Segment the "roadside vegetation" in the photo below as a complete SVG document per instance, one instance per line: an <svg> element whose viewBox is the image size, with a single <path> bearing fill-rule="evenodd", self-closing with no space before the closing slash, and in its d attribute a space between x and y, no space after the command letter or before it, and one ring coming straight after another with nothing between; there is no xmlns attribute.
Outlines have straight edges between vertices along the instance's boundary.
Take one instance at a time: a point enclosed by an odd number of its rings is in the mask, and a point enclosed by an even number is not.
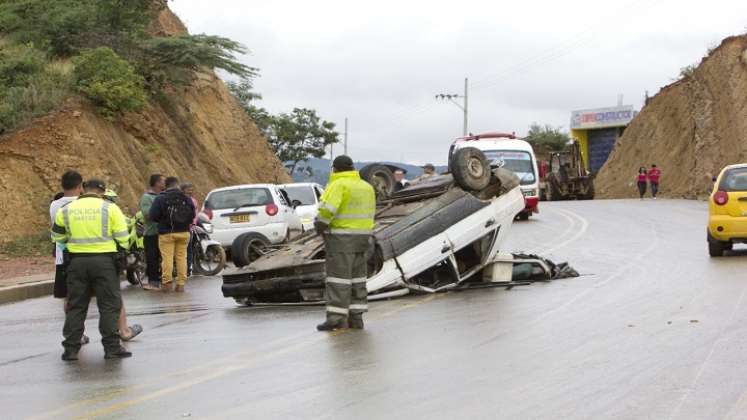
<svg viewBox="0 0 747 420"><path fill-rule="evenodd" d="M568 133L563 131L560 127L554 127L550 125L545 125L543 126L537 123L530 124L530 127L526 139L533 147L537 153L546 153L564 150L566 145L570 141L570 137Z"/></svg>
<svg viewBox="0 0 747 420"><path fill-rule="evenodd" d="M332 122L324 120L318 116L316 110L305 108L295 108L289 113L271 114L265 108L256 106L254 102L263 97L253 90L252 80L245 78L238 82L229 82L228 86L230 91L250 117L254 120L261 133L268 141L271 147L280 160L285 164L289 173L293 174L298 163L313 157L320 158L325 155L327 147L340 141L340 134L335 129L336 125Z"/></svg>
<svg viewBox="0 0 747 420"><path fill-rule="evenodd" d="M185 35L173 37L153 37L147 31L148 25L165 4L148 0L3 0L0 4L0 134L14 130L36 117L57 108L71 94L78 93L90 99L102 114L110 117L123 112L142 110L151 98L160 95L167 86L191 84L197 71L216 68L249 80L256 75L258 70L240 63L235 56L248 52L244 46L227 38L204 35Z"/></svg>

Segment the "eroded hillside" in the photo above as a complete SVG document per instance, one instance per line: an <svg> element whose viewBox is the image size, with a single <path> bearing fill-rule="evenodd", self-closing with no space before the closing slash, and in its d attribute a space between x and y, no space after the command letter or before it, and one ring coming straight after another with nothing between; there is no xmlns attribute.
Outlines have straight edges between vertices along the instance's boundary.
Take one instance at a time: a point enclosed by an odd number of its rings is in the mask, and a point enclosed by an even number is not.
<svg viewBox="0 0 747 420"><path fill-rule="evenodd" d="M266 182L286 182L289 178L252 121L238 105L221 80L211 72L202 72L190 87L171 89L159 99L153 99L144 111L109 119L101 117L89 103L77 97L67 100L61 109L37 120L25 128L0 138L0 211L5 216L0 219L0 228L7 239L48 229L47 205L55 192L59 191L59 176L68 168L79 170L86 177L100 177L116 188L122 200L123 207L131 211L146 186L148 175L156 172L171 175L193 182L202 196L213 187L241 183ZM184 30L184 25L168 10L164 10L152 30L162 34L174 34Z"/></svg>
<svg viewBox="0 0 747 420"><path fill-rule="evenodd" d="M654 96L630 124L597 178L597 190L600 197L632 197L637 195L633 181L637 168L655 163L663 170L662 194L669 197L702 198L708 195L712 186L711 178L727 164L747 161L747 36L728 37L702 61L693 74L664 88Z"/></svg>

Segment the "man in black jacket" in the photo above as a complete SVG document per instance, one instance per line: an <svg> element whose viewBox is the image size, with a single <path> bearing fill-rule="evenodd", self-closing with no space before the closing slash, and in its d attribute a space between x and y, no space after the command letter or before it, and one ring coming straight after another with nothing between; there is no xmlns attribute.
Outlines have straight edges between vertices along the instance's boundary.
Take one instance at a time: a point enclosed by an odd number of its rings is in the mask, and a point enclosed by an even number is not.
<svg viewBox="0 0 747 420"><path fill-rule="evenodd" d="M162 262L161 270L162 276L161 291L168 292L172 290L173 265L176 260L177 278L175 292L183 292L187 276L187 248L190 236L190 227L195 215L195 208L192 200L179 189L179 180L175 177L168 177L166 181L166 190L155 199L151 207L149 216L151 220L158 223L159 245Z"/></svg>

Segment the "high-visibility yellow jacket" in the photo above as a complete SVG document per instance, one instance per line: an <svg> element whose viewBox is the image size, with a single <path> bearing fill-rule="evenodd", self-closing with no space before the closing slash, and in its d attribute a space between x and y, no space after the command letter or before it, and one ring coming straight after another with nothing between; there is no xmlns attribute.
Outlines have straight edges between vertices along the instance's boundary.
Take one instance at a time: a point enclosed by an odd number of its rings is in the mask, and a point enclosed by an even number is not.
<svg viewBox="0 0 747 420"><path fill-rule="evenodd" d="M374 227L374 219L376 208L376 201L374 189L371 185L361 179L358 171L346 171L331 174L329 182L321 198L317 220L330 226L330 232L334 234L371 234Z"/></svg>
<svg viewBox="0 0 747 420"><path fill-rule="evenodd" d="M58 211L55 217L55 222L52 228L52 241L66 244L68 251L73 254L80 253L112 253L117 251L117 243L124 249L129 249L129 235L126 217L117 205L91 194L84 194L78 199L72 202Z"/></svg>

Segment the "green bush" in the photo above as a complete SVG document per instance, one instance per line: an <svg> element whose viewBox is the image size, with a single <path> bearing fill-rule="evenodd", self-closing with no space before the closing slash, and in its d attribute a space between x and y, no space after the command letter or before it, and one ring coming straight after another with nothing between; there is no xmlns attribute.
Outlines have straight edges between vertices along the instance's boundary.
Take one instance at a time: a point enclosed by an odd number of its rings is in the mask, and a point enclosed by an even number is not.
<svg viewBox="0 0 747 420"><path fill-rule="evenodd" d="M104 115L111 115L122 112L131 111L137 111L143 109L147 102L146 92L143 87L144 81L142 77L135 73L134 68L125 60L120 57L111 49L107 47L101 47L83 53L74 59L75 67L74 73L77 89L95 103Z"/></svg>
<svg viewBox="0 0 747 420"><path fill-rule="evenodd" d="M28 45L0 46L0 134L7 132L24 124L31 119L45 114L58 107L69 93L70 85L70 76L65 67L49 63L44 54Z"/></svg>

